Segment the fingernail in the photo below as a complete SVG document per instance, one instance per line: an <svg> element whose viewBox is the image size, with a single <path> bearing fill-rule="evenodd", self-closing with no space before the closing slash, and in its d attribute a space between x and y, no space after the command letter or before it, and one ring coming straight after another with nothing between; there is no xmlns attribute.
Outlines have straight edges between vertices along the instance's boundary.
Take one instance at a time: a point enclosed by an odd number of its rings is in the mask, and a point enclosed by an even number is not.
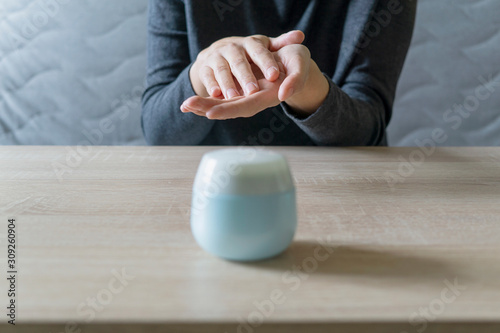
<svg viewBox="0 0 500 333"><path fill-rule="evenodd" d="M183 104L181 107L181 111L184 113L187 113L192 112L192 109L187 106Z"/></svg>
<svg viewBox="0 0 500 333"><path fill-rule="evenodd" d="M274 74L277 73L279 74L279 69L275 67L272 67L267 70L267 77L269 78L273 77Z"/></svg>
<svg viewBox="0 0 500 333"><path fill-rule="evenodd" d="M237 91L234 89L229 89L226 94L227 94L228 99L231 99L238 96L239 95Z"/></svg>
<svg viewBox="0 0 500 333"><path fill-rule="evenodd" d="M250 94L257 91L258 90L258 86L255 83L251 82L249 83L247 83L246 88L247 94Z"/></svg>
<svg viewBox="0 0 500 333"><path fill-rule="evenodd" d="M210 91L210 95L212 96L216 96L219 95L215 93L219 91L219 88L215 87L212 87Z"/></svg>
<svg viewBox="0 0 500 333"><path fill-rule="evenodd" d="M207 112L206 115L207 119L211 120L215 120L213 116L213 113L211 112Z"/></svg>

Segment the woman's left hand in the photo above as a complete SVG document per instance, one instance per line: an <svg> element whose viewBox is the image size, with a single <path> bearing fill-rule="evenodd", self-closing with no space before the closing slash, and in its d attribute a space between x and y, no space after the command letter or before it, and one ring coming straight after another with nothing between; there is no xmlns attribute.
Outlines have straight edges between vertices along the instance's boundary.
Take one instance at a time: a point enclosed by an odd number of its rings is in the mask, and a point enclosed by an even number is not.
<svg viewBox="0 0 500 333"><path fill-rule="evenodd" d="M261 89L256 93L246 96L241 96L230 99L194 96L186 100L181 107L181 112L190 112L212 119L222 120L243 117L248 118L270 107L276 106L281 102L285 102L300 116L305 117L315 112L325 100L329 90L329 83L311 57L309 50L303 45L293 45L284 47L273 54L280 68L280 77L272 83L264 77L257 66L252 65L252 70L256 77ZM241 91L241 87L237 88Z"/></svg>

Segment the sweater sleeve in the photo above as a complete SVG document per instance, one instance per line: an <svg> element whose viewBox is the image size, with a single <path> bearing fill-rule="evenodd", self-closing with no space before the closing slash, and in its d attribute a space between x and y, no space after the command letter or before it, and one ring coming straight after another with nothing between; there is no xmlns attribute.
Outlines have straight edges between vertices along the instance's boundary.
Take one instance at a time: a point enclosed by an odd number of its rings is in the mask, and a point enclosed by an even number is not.
<svg viewBox="0 0 500 333"><path fill-rule="evenodd" d="M373 6L374 10L368 21L360 22L353 17L347 18L344 30L345 37L337 66L338 70L332 78L325 75L331 87L325 101L316 112L306 118L297 117L286 103L281 104L285 112L317 145L332 146L351 146L382 145L386 144L386 128L391 117L394 98L397 84L411 40L416 12L416 1L380 0ZM356 16L358 10L355 8L347 15ZM355 35L354 43L348 39Z"/></svg>
<svg viewBox="0 0 500 333"><path fill-rule="evenodd" d="M148 64L146 82L146 87L142 100L142 111L141 124L146 141L152 145L197 145L205 138L212 128L214 121L190 113L185 114L180 111L180 105L188 98L195 95L189 76L189 71L191 64L184 4L182 0L149 0L148 45L147 49L148 57Z"/></svg>

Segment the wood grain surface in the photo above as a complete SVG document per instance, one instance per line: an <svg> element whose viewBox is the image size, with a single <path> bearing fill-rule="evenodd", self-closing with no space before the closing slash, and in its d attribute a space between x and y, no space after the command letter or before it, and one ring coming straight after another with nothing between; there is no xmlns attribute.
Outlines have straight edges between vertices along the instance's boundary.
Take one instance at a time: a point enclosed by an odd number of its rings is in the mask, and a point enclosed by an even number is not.
<svg viewBox="0 0 500 333"><path fill-rule="evenodd" d="M262 262L242 263L226 261L207 254L198 247L190 233L189 216L192 183L202 154L218 147L9 147L0 148L1 271L6 274L6 235L8 218L16 218L18 239L17 324L15 332L326 332L500 332L500 148L442 148L425 152L418 148L359 148L269 147L287 156L297 189L299 224L294 243L281 256ZM7 280L0 279L2 309L7 303ZM2 315L0 332L8 332L7 317Z"/></svg>

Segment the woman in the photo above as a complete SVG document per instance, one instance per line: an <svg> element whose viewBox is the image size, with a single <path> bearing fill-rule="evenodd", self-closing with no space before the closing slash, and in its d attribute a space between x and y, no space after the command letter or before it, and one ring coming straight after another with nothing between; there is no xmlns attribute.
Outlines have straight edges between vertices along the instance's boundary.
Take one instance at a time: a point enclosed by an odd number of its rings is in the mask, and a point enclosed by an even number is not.
<svg viewBox="0 0 500 333"><path fill-rule="evenodd" d="M386 145L386 128L391 116L396 86L410 42L415 18L416 1L380 0L223 0L208 1L186 0L150 0L148 51L148 71L143 102L142 126L147 143L157 145L325 145Z"/></svg>

